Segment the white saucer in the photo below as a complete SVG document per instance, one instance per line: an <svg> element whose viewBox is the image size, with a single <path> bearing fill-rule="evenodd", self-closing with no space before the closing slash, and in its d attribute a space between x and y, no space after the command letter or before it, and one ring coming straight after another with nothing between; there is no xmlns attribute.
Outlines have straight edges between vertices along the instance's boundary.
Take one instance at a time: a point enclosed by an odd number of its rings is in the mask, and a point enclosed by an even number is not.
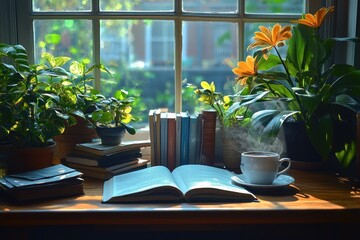
<svg viewBox="0 0 360 240"><path fill-rule="evenodd" d="M246 182L246 179L244 175L243 174L239 174L231 177L232 181L236 183L241 185L250 187L255 188L267 188L265 189L277 188L287 186L293 183L295 180L294 178L288 175L280 175L276 178L272 184L266 185L253 184Z"/></svg>

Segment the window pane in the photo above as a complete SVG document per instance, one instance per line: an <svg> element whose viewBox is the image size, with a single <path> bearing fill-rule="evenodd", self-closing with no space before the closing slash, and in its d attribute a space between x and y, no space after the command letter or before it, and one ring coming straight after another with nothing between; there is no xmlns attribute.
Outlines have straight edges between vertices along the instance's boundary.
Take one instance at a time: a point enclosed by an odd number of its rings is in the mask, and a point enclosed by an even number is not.
<svg viewBox="0 0 360 240"><path fill-rule="evenodd" d="M41 57L41 52L47 52L51 53L55 56L66 56L70 57L74 60L81 61L83 60L92 61L93 58L92 53L93 42L92 44L92 24L90 20L77 20L70 19L66 20L34 20L34 40L35 44L34 53L35 61L38 62Z"/></svg>
<svg viewBox="0 0 360 240"><path fill-rule="evenodd" d="M101 54L101 62L110 68L111 72L114 73L115 80L109 79L108 75L102 75L101 84L101 90L106 95L112 95L115 90L121 88L125 88L133 96L139 95L139 102L135 106L133 111L136 116L141 116L143 123L147 122L148 118L147 114L149 109L162 107L167 108L171 111L174 111L175 96L174 73L174 22L166 20L103 20L100 22L101 30L100 28L101 44L100 48Z"/></svg>
<svg viewBox="0 0 360 240"><path fill-rule="evenodd" d="M259 14L263 13L280 14L300 14L304 13L305 10L306 0L278 0L274 1L274 0L249 0L245 1L245 12L248 13Z"/></svg>
<svg viewBox="0 0 360 240"><path fill-rule="evenodd" d="M182 61L183 71L182 76L189 83L200 87L200 82L204 80L208 82L214 82L216 86L216 90L228 94L233 94L234 76L230 67L224 62L229 58L236 61L238 58L239 41L237 27L237 23L215 22L192 22L188 21L183 23L183 50L182 54L183 62ZM186 88L184 84L183 93L183 110L193 112L196 105L196 110L200 109L198 100L193 91L193 89Z"/></svg>
<svg viewBox="0 0 360 240"><path fill-rule="evenodd" d="M200 1L188 0L183 0L183 11L187 12L206 13L237 13L238 11L238 0L204 0Z"/></svg>
<svg viewBox="0 0 360 240"><path fill-rule="evenodd" d="M174 0L135 0L137 1L131 0L100 0L100 7L101 11L156 11L174 11Z"/></svg>
<svg viewBox="0 0 360 240"><path fill-rule="evenodd" d="M64 1L54 0L33 0L33 11L40 12L56 12L77 11L91 11L91 0L68 0Z"/></svg>

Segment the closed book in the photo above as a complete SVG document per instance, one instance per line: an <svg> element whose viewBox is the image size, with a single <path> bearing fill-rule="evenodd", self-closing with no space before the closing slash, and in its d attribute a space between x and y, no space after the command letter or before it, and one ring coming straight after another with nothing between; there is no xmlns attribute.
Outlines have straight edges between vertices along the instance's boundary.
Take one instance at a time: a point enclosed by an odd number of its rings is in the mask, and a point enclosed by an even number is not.
<svg viewBox="0 0 360 240"><path fill-rule="evenodd" d="M140 158L132 158L134 159L130 159L126 162L114 165L107 167L103 167L89 166L81 164L73 163L69 162L65 163L66 165L67 166L75 169L81 172L81 170L85 169L86 170L90 170L100 172L107 172L121 168L138 163L139 159Z"/></svg>
<svg viewBox="0 0 360 240"><path fill-rule="evenodd" d="M190 119L189 114L186 112L181 112L181 130L180 157L180 165L183 165L188 164L189 152L189 137Z"/></svg>
<svg viewBox="0 0 360 240"><path fill-rule="evenodd" d="M215 161L215 142L216 124L216 120L217 114L215 110L203 110L202 116L203 120L202 133L202 145L201 160L201 164L208 165L214 165Z"/></svg>
<svg viewBox="0 0 360 240"><path fill-rule="evenodd" d="M160 149L160 165L165 166L167 166L168 161L167 160L168 142L168 135L167 130L168 132L167 112L162 112L160 115L160 136L161 134L160 141L161 146Z"/></svg>
<svg viewBox="0 0 360 240"><path fill-rule="evenodd" d="M168 137L167 135L168 140L168 144L167 157L168 165L167 165L170 171L171 171L175 168L176 156L176 114L174 113L170 113L169 111L167 121L168 119Z"/></svg>
<svg viewBox="0 0 360 240"><path fill-rule="evenodd" d="M181 166L180 165L180 158L181 158L180 154L181 136L181 115L182 114L178 113L176 115L176 143L175 160L175 167Z"/></svg>
<svg viewBox="0 0 360 240"><path fill-rule="evenodd" d="M151 144L150 147L151 161L151 165L154 166L155 164L155 148L156 150L155 141L155 134L154 132L155 128L154 123L155 125L155 113L156 109L151 109L149 112L148 118L149 122L149 135Z"/></svg>
<svg viewBox="0 0 360 240"><path fill-rule="evenodd" d="M92 153L92 154L100 156L104 156L109 154L122 152L126 151L150 146L150 140L135 140L131 141L123 141L118 145L114 146L110 146L101 144L101 142L81 143L75 145L74 148L76 150L80 150L84 152Z"/></svg>
<svg viewBox="0 0 360 240"><path fill-rule="evenodd" d="M161 138L160 125L160 121L161 109L157 109L154 116L155 120L154 127L155 125L154 133L155 131L155 159L154 164L156 165L160 165L161 163L161 156L160 158L161 150Z"/></svg>
<svg viewBox="0 0 360 240"><path fill-rule="evenodd" d="M198 113L198 117L197 118L198 122L197 127L198 127L197 132L198 136L196 140L196 164L200 164L201 162L201 158L202 140L203 124L203 120L202 113L203 112Z"/></svg>
<svg viewBox="0 0 360 240"><path fill-rule="evenodd" d="M37 170L15 174L7 175L0 179L0 188L2 188L6 196L8 196L10 200L20 202L37 201L55 198L59 198L83 194L83 184L82 173L74 169L61 164L57 164L50 167L44 168Z"/></svg>
<svg viewBox="0 0 360 240"><path fill-rule="evenodd" d="M70 154L66 156L65 161L67 162L81 164L89 166L93 166L104 167L110 166L126 162L134 158L137 158L142 157L141 149L137 147L137 149L130 150L118 153L111 154L103 156L91 155L93 156L83 155L79 152L75 153L70 153Z"/></svg>
<svg viewBox="0 0 360 240"><path fill-rule="evenodd" d="M147 168L147 164L151 161L144 159L137 159L135 163L124 166L117 168L111 168L110 167L108 171L102 171L104 170L99 171L99 169L89 169L89 167L83 166L76 166L77 170L82 172L85 177L88 177L95 178L103 180L107 180L116 175L117 175L146 168Z"/></svg>
<svg viewBox="0 0 360 240"><path fill-rule="evenodd" d="M190 114L190 119L189 124L190 122L189 131L189 151L188 164L194 164L198 162L197 159L197 152L198 144L197 146L199 136L198 131L199 125L198 127L199 122L198 119L198 115L194 113L195 114Z"/></svg>

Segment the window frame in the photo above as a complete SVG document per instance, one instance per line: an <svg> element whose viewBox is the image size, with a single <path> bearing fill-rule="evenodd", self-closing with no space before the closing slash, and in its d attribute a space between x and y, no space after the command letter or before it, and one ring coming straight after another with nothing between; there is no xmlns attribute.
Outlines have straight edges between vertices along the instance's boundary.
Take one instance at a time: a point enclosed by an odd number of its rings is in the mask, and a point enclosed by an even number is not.
<svg viewBox="0 0 360 240"><path fill-rule="evenodd" d="M101 12L99 8L99 0L92 0L92 11L76 12L32 12L32 1L25 1L28 3L24 5L24 0L15 0L17 21L17 42L25 47L29 52L30 61L33 61L34 57L33 50L34 46L33 29L33 21L37 19L87 19L92 21L93 25L93 59L95 63L100 63L100 20L105 19L135 19L174 20L175 49L174 58L175 66L175 112L180 112L182 108L182 96L181 92L182 86L182 22L185 21L202 21L227 22L238 23L239 42L244 42L244 36L243 32L245 23L262 20L281 22L287 21L290 19L296 19L300 15L276 14L278 15L260 14L246 14L244 9L245 5L245 0L238 0L239 13L218 13L214 14L202 13L191 13L182 11L182 1L178 0L174 0L174 12L108 12ZM305 12L312 12L319 8L320 1L314 1L306 0ZM95 76L94 87L100 89L100 73L95 71ZM244 59L244 46L240 44L238 53L239 59Z"/></svg>

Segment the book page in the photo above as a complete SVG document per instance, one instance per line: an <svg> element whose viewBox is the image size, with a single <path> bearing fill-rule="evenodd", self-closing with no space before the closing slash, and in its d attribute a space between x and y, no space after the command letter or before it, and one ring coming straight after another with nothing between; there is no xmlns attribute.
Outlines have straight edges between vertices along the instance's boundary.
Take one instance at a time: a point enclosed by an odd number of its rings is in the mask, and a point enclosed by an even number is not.
<svg viewBox="0 0 360 240"><path fill-rule="evenodd" d="M184 165L175 169L172 173L180 189L188 200L198 200L211 201L215 200L224 201L228 201L232 200L241 201L255 200L256 198L254 195L242 187L232 183L231 176L234 174L227 170L204 165L195 165Z"/></svg>
<svg viewBox="0 0 360 240"><path fill-rule="evenodd" d="M182 195L176 184L171 172L165 166L154 166L145 169L120 175L116 175L104 183L103 196L103 202L120 202L143 201L155 201L178 200L182 199Z"/></svg>

